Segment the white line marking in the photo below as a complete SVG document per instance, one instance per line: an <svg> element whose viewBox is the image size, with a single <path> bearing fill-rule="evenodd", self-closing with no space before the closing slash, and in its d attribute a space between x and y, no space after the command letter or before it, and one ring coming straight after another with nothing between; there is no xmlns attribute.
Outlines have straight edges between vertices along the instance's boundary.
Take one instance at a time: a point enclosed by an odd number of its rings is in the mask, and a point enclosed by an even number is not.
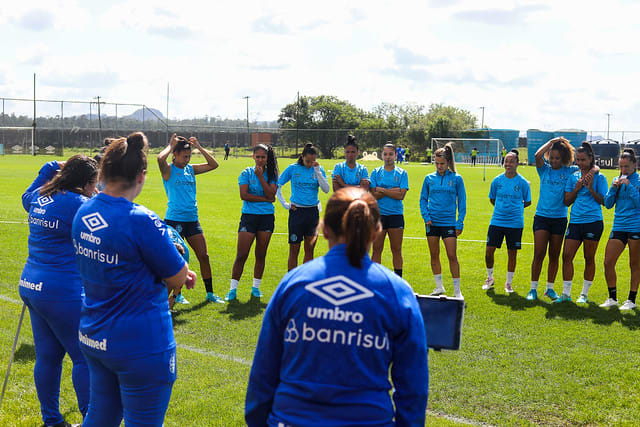
<svg viewBox="0 0 640 427"><path fill-rule="evenodd" d="M244 359L231 356L216 352L212 351L205 350L195 347L183 344L177 344L177 347L186 350L200 354L210 356L232 362L238 363L247 366L251 366L252 362Z"/></svg>
<svg viewBox="0 0 640 427"><path fill-rule="evenodd" d="M22 305L23 303L22 301L0 294L0 300L1 300L12 303L18 305Z"/></svg>
<svg viewBox="0 0 640 427"><path fill-rule="evenodd" d="M4 220L0 220L0 223L7 224L28 224L28 222L26 221L14 221Z"/></svg>

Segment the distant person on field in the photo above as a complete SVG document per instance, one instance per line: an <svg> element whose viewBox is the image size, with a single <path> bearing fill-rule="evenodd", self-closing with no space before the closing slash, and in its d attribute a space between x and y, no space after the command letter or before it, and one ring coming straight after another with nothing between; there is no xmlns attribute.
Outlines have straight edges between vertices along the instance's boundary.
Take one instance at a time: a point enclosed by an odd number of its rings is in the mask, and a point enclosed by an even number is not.
<svg viewBox="0 0 640 427"><path fill-rule="evenodd" d="M95 192L98 172L98 163L84 155L75 155L65 162L48 162L40 170L38 175L22 196L23 207L29 215L28 257L19 281L19 294L29 311L36 354L33 376L44 426L68 426L59 409L60 380L64 356L68 354L73 364L72 380L80 413L86 415L90 398L89 371L78 341L78 330L84 296L84 289L76 261L76 249L71 234L73 218L78 210Z"/></svg>
<svg viewBox="0 0 640 427"><path fill-rule="evenodd" d="M501 153L501 165L504 165L504 161L507 154L508 153L505 147L503 146Z"/></svg>
<svg viewBox="0 0 640 427"><path fill-rule="evenodd" d="M251 296L260 299L263 295L260 289L265 266L265 262L268 246L275 227L274 204L278 179L278 166L273 147L258 143L253 149L253 159L256 164L252 167L248 167L242 171L238 179L240 197L243 201L242 213L238 230L238 235L236 257L233 265L229 291L226 295L225 301L237 300L237 289L243 272L244 266L254 241L256 241L253 280L251 291Z"/></svg>
<svg viewBox="0 0 640 427"><path fill-rule="evenodd" d="M199 221L196 194L196 175L214 170L218 167L218 163L213 156L199 144L198 140L194 137L187 139L173 134L169 144L157 156L158 165L160 169L166 194L168 199L165 222L177 230L192 248L199 262L201 275L205 286L206 294L206 300L210 302L223 303L225 302L213 292L211 267L205 237ZM191 165L192 148L196 149L205 157L206 163ZM189 304L180 294L175 302L181 304ZM173 155L171 166L167 162L169 154Z"/></svg>
<svg viewBox="0 0 640 427"><path fill-rule="evenodd" d="M640 180L636 170L637 162L634 150L627 147L620 156L619 161L620 175L614 179L605 197L604 204L610 210L615 204L615 211L613 227L606 248L604 265L609 297L601 306L608 307L617 305L617 279L615 267L620 256L628 243L629 249L630 271L630 289L628 298L619 309L622 310L632 310L636 308L636 299L640 277Z"/></svg>
<svg viewBox="0 0 640 427"><path fill-rule="evenodd" d="M376 233L380 231L379 212L374 198L362 188L348 187L336 191L328 202L322 226L324 236L329 242L329 253L290 272L283 278L266 309L250 374L245 404L245 421L249 427L261 426L424 426L428 394L427 346L424 323L416 298L409 284L384 267L370 260L367 253ZM338 319L350 312L349 319Z"/></svg>
<svg viewBox="0 0 640 427"><path fill-rule="evenodd" d="M432 270L436 286L431 295L440 295L446 293L443 283L440 260L440 239L442 239L445 247L454 288L454 297L462 298L460 286L460 268L457 256L457 237L462 233L466 211L466 194L463 179L456 171L453 148L453 144L449 143L435 151L435 157L436 171L426 176L423 183L420 199L420 209L425 225Z"/></svg>
<svg viewBox="0 0 640 427"><path fill-rule="evenodd" d="M475 166L476 164L476 162L478 151L476 147L473 147L472 151L471 152L471 160L472 166Z"/></svg>
<svg viewBox="0 0 640 427"><path fill-rule="evenodd" d="M227 160L229 155L230 150L230 146L228 140L224 145L224 149L225 153L224 160Z"/></svg>
<svg viewBox="0 0 640 427"><path fill-rule="evenodd" d="M349 186L354 186L362 188L365 190L369 190L369 174L366 166L356 162L359 150L356 138L352 135L348 135L347 141L344 148L345 161L335 165L332 173L333 191Z"/></svg>
<svg viewBox="0 0 640 427"><path fill-rule="evenodd" d="M427 161L426 159L427 163L431 163L432 161L432 151L431 147L428 147L426 151Z"/></svg>
<svg viewBox="0 0 640 427"><path fill-rule="evenodd" d="M490 201L494 208L487 236L485 259L487 271L487 278L482 287L483 291L494 287L494 257L496 249L501 247L504 239L506 239L508 258L507 274L504 291L510 294L514 292L512 285L516 267L517 251L521 249L521 241L524 224L524 208L531 205L531 194L529 182L517 172L519 162L518 151L514 149L505 156L504 161L505 172L494 178L491 184L489 196Z"/></svg>
<svg viewBox="0 0 640 427"><path fill-rule="evenodd" d="M403 262L402 249L404 226L405 226L403 201L409 188L407 171L395 165L395 148L392 142L387 142L383 148L382 154L384 165L377 168L371 173L370 190L374 197L378 200L381 216L382 231L378 234L373 243L372 258L374 262L380 263L386 237L388 234L392 258L393 268L395 273L401 277L403 273Z"/></svg>
<svg viewBox="0 0 640 427"><path fill-rule="evenodd" d="M599 173L594 175L592 171L595 165L595 156L590 143L584 141L581 146L577 148L575 156L576 162L579 169L568 178L565 187L564 204L571 207L569 223L565 238L562 257L563 291L562 295L553 302L558 303L571 301L571 290L574 273L573 260L580 246L583 245L584 262L583 287L577 302L582 303L588 303L588 293L595 275L595 257L600 239L604 229L602 210L605 195L608 187L606 177Z"/></svg>
<svg viewBox="0 0 640 427"><path fill-rule="evenodd" d="M283 171L278 180L277 198L283 207L289 211L288 227L289 245L288 270L292 270L297 266L301 243L304 242L304 255L303 262L305 263L313 259L317 236L317 228L319 220L319 201L318 194L320 189L327 194L330 189L325 170L317 161L317 150L311 143L307 143L304 148L296 163L290 165ZM281 191L282 186L291 180L291 192L290 203L286 201Z"/></svg>

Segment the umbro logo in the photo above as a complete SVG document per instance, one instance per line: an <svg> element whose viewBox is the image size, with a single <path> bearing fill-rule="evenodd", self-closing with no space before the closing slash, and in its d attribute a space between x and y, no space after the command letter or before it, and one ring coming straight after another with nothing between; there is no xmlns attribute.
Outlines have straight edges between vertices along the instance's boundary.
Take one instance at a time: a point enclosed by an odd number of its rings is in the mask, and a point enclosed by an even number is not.
<svg viewBox="0 0 640 427"><path fill-rule="evenodd" d="M364 299L373 297L375 295L370 290L344 276L336 276L306 285L305 289L315 294L326 301L336 306L340 306L345 304Z"/></svg>
<svg viewBox="0 0 640 427"><path fill-rule="evenodd" d="M37 199L37 203L42 207L43 207L51 203L53 203L53 201L52 197L48 196L42 196Z"/></svg>
<svg viewBox="0 0 640 427"><path fill-rule="evenodd" d="M102 216L97 212L91 214L83 216L81 219L84 224L92 233L98 230L103 229L108 227L108 223L102 218Z"/></svg>

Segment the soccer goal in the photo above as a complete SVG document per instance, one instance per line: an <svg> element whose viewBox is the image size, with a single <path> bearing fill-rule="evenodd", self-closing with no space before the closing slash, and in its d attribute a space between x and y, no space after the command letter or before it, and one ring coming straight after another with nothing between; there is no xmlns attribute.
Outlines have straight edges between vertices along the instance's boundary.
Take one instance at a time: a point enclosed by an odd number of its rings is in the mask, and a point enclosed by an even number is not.
<svg viewBox="0 0 640 427"><path fill-rule="evenodd" d="M431 148L433 153L440 148L451 142L453 146L455 163L460 163L469 164L473 166L479 165L483 165L483 181L485 178L485 169L487 165L501 165L503 145L503 142L497 138L431 138ZM475 152L475 160L473 155Z"/></svg>
<svg viewBox="0 0 640 427"><path fill-rule="evenodd" d="M33 133L34 131L32 127L0 127L0 154L32 154L33 146Z"/></svg>

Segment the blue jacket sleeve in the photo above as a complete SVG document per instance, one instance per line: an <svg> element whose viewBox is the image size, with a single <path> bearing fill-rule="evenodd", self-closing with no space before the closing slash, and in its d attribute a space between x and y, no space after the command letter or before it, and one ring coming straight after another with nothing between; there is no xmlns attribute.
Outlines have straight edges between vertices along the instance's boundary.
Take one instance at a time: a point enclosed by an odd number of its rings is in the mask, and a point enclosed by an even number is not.
<svg viewBox="0 0 640 427"><path fill-rule="evenodd" d="M633 205L636 209L640 208L640 192L638 187L634 185L628 185L627 192L628 190L630 197L631 202L632 201Z"/></svg>
<svg viewBox="0 0 640 427"><path fill-rule="evenodd" d="M403 320L406 324L405 329L393 339L393 350L391 376L395 390L393 396L396 411L395 418L396 426L424 426L428 396L428 373L427 346L423 319L415 297L411 291L399 295L399 304L402 310Z"/></svg>
<svg viewBox="0 0 640 427"><path fill-rule="evenodd" d="M245 403L245 421L249 427L258 426L262 427L267 425L267 420L271 411L276 390L280 380L280 366L283 349L283 332L281 328L279 317L278 292L276 291L265 312L263 321L250 374Z"/></svg>
<svg viewBox="0 0 640 427"><path fill-rule="evenodd" d="M424 180L421 192L420 201L420 211L425 223L431 220L430 215L428 209L429 189L428 180L428 174Z"/></svg>
<svg viewBox="0 0 640 427"><path fill-rule="evenodd" d="M611 209L615 204L616 199L616 195L618 191L618 189L611 186L608 190L604 197L604 205L607 209ZM614 182L613 180L612 184L618 179L614 177Z"/></svg>
<svg viewBox="0 0 640 427"><path fill-rule="evenodd" d="M489 195L489 199L494 200L496 199L496 179L494 178L491 183Z"/></svg>
<svg viewBox="0 0 640 427"><path fill-rule="evenodd" d="M457 193L458 215L458 219L456 223L456 229L463 230L464 224L464 220L466 216L466 192L463 180L461 176L457 176Z"/></svg>
<svg viewBox="0 0 640 427"><path fill-rule="evenodd" d="M52 179L60 168L57 161L52 161L44 164L40 170L38 175L31 184L25 191L22 196L22 200L23 208L29 213L30 204L33 197L33 191L43 186L47 182Z"/></svg>

